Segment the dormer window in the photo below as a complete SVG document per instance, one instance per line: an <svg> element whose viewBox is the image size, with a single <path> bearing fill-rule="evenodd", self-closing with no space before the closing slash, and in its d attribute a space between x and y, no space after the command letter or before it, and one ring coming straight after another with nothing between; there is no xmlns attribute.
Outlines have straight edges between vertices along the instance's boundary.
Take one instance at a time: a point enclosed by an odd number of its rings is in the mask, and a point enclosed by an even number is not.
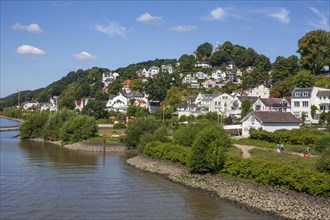
<svg viewBox="0 0 330 220"><path fill-rule="evenodd" d="M309 93L307 92L303 92L303 96L308 96Z"/></svg>
<svg viewBox="0 0 330 220"><path fill-rule="evenodd" d="M300 92L295 92L295 96L300 96Z"/></svg>

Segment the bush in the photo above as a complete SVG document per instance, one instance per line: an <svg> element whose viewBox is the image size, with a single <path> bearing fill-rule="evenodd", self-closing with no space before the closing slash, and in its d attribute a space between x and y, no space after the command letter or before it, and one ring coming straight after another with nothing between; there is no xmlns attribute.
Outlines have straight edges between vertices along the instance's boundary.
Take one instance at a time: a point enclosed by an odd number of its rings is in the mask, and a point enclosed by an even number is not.
<svg viewBox="0 0 330 220"><path fill-rule="evenodd" d="M226 160L224 167L220 172L228 175L241 178L252 179L261 184L271 186L282 186L287 188L293 190L300 192L305 192L311 195L316 196L321 196L330 197L330 175L322 173L299 169L289 165L276 162L272 162L263 160L255 159L242 159L238 157L234 156L229 156Z"/></svg>
<svg viewBox="0 0 330 220"><path fill-rule="evenodd" d="M48 119L49 113L50 112L44 111L40 113L35 113L29 116L28 120L21 124L20 129L19 127L20 134L19 134L21 138L27 138L25 139L42 137L44 127Z"/></svg>
<svg viewBox="0 0 330 220"><path fill-rule="evenodd" d="M140 137L145 133L149 133L154 131L158 129L160 127L160 123L156 121L153 117L148 117L146 118L139 118L128 122L126 130L126 136L124 140L125 143L129 146L136 149L140 141Z"/></svg>
<svg viewBox="0 0 330 220"><path fill-rule="evenodd" d="M176 143L187 147L191 147L197 134L202 130L207 127L209 127L212 122L208 120L204 119L203 119L196 122L191 122L186 125L182 125L173 133L173 137Z"/></svg>
<svg viewBox="0 0 330 220"><path fill-rule="evenodd" d="M114 124L113 128L116 129L125 129L126 127L127 126L123 123L116 123L118 124Z"/></svg>
<svg viewBox="0 0 330 220"><path fill-rule="evenodd" d="M190 160L190 167L192 172L202 173L211 172L218 172L222 167L224 163L225 156L225 152L231 145L230 139L224 129L217 126L212 126L205 129L198 133L194 141L192 148L192 154Z"/></svg>
<svg viewBox="0 0 330 220"><path fill-rule="evenodd" d="M325 151L325 150L330 148L330 135L328 134L329 135L325 135L320 137L316 140L314 144L315 148L315 149L317 152L321 152Z"/></svg>
<svg viewBox="0 0 330 220"><path fill-rule="evenodd" d="M159 141L155 141L147 144L144 148L144 149L143 153L148 156L159 159L170 161L175 163L179 163L183 165L187 165L188 164L191 152L191 148L183 147L183 146L171 143L163 143Z"/></svg>
<svg viewBox="0 0 330 220"><path fill-rule="evenodd" d="M316 168L318 171L323 172L330 174L330 149L329 147L327 148L323 151L316 164Z"/></svg>
<svg viewBox="0 0 330 220"><path fill-rule="evenodd" d="M62 141L66 143L71 142L77 142L82 140L86 140L91 137L93 137L96 135L97 131L96 123L94 118L89 116L83 116L79 115L79 116L74 117L69 120L65 122L60 132L60 137Z"/></svg>
<svg viewBox="0 0 330 220"><path fill-rule="evenodd" d="M167 142L168 140L168 132L169 134L167 127L163 126L161 127L155 131L151 133L145 133L141 135L139 143L137 148L138 152L143 153L144 149L144 146L149 143L154 141Z"/></svg>
<svg viewBox="0 0 330 220"><path fill-rule="evenodd" d="M45 140L50 140L55 141L60 139L60 133L61 129L65 122L69 121L72 118L78 114L74 111L66 109L64 109L59 111L51 113L47 122L44 129L43 136Z"/></svg>

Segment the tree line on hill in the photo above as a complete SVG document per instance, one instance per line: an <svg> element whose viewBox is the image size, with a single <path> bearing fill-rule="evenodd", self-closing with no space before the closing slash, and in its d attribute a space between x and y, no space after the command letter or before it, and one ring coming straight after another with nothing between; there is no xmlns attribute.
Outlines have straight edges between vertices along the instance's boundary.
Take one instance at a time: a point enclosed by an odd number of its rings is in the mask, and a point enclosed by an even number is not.
<svg viewBox="0 0 330 220"><path fill-rule="evenodd" d="M244 89L264 83L269 83L272 85L271 92L271 97L280 97L289 96L294 87L309 87L314 86L330 88L330 81L328 77L321 74L324 70L329 72L330 60L330 32L319 30L307 32L298 42L298 51L300 58L294 55L288 57L278 56L272 64L269 58L262 54L258 54L253 48L246 48L240 45L234 45L228 40L214 49L211 43L206 42L198 46L193 54L184 54L178 59L157 59L128 65L127 67L119 68L114 71L119 73L119 77L112 83L108 87L109 94L117 94L121 89L123 80L132 79L131 89L149 93L151 99L162 101L166 98L167 91L173 86L186 89L181 82L181 78L176 74L165 74L160 72L159 77L150 79L145 83L135 75L137 71L151 66L174 65L178 62L181 64L177 67L177 73L190 74L202 69L195 68L194 64L198 61L203 61L208 62L215 68L225 69L225 65L229 63L233 63L235 68L239 68L243 70L243 75L241 78L242 84L238 85L228 82L220 92L232 92L239 88ZM21 102L35 100L39 102L48 102L51 97L56 96L61 96L59 105L70 109L74 109L74 100L89 97L102 101L106 101L109 95L103 92L102 74L111 70L107 68L94 67L87 70L78 69L80 70L70 72L59 80L52 83L46 87L31 91L20 91ZM18 93L15 93L0 100L1 108L6 107L16 106ZM244 69L250 66L254 67L252 74L248 73ZM323 69L326 65L328 69ZM208 70L203 69L203 71L212 71Z"/></svg>

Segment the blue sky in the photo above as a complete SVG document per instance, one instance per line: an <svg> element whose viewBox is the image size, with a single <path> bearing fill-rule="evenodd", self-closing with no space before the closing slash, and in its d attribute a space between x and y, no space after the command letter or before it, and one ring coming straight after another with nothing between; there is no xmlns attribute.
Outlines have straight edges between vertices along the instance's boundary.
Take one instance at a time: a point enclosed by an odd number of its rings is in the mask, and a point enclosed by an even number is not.
<svg viewBox="0 0 330 220"><path fill-rule="evenodd" d="M320 29L329 31L329 1L191 1L64 1L1 1L1 98L20 90L31 90L44 87L64 76L69 72L79 69L87 69L95 66L108 68L112 70L132 64L157 58L179 58L183 54L191 54L201 43L208 42L214 45L227 41L247 47L254 48L258 53L266 55L273 62L277 56L284 56L297 55L297 41L309 31Z"/></svg>

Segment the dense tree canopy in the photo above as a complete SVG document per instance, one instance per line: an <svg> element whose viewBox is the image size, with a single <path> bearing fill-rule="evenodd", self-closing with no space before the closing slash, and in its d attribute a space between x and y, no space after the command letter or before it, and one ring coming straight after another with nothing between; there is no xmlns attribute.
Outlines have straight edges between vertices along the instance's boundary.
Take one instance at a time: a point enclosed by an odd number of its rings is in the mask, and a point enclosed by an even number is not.
<svg viewBox="0 0 330 220"><path fill-rule="evenodd" d="M213 47L212 44L211 44L207 42L204 43L198 46L195 52L196 53L196 57L200 60L208 59L211 55L213 51Z"/></svg>
<svg viewBox="0 0 330 220"><path fill-rule="evenodd" d="M311 31L305 34L303 37L299 39L298 44L298 50L297 52L301 55L299 63L306 69L309 70L314 74L319 74L325 65L330 65L330 32L325 31L321 30L314 30L316 31Z"/></svg>

